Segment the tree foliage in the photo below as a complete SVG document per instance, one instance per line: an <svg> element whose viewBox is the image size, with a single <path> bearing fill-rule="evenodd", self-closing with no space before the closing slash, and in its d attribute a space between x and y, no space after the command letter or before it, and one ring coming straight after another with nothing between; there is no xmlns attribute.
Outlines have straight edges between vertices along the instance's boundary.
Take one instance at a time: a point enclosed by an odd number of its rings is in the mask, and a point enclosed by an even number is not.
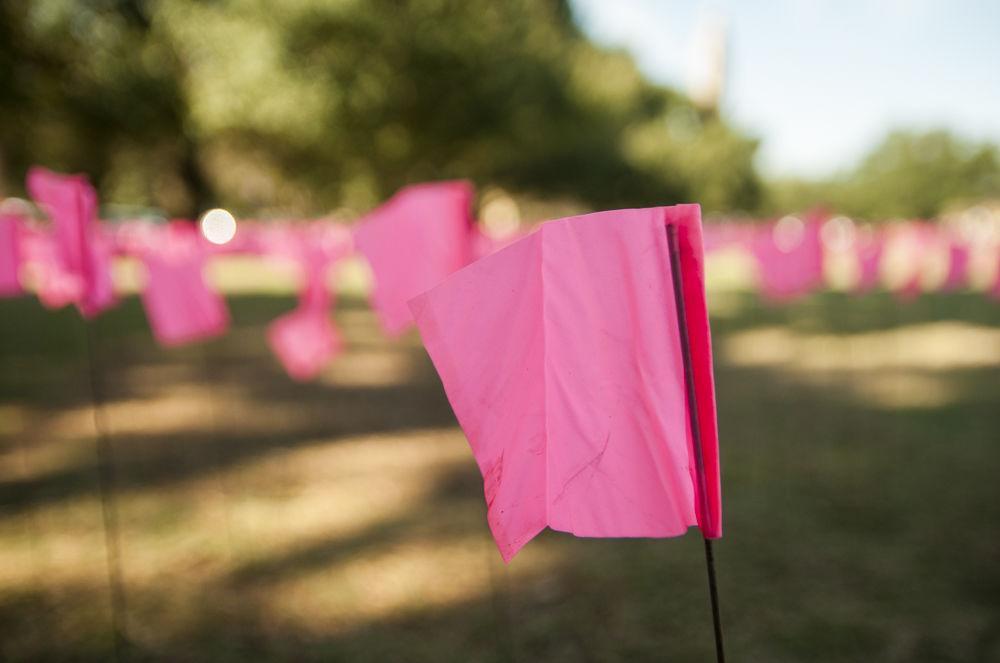
<svg viewBox="0 0 1000 663"><path fill-rule="evenodd" d="M192 215L209 204L224 204L245 213L314 214L342 205L364 210L408 182L458 177L530 194L571 196L596 207L698 201L710 209L754 208L761 190L752 163L756 143L731 130L717 115L698 111L685 96L646 81L626 54L600 49L580 35L566 0L286 0L280 3L263 0L0 0L0 153L6 190L19 191L26 167L33 163L90 174L107 200L155 205L172 214Z"/></svg>
<svg viewBox="0 0 1000 663"><path fill-rule="evenodd" d="M951 207L967 205L987 198L1000 198L1000 156L996 146L965 141L942 129L924 132L900 131L892 132L864 158L853 170L825 181L783 181L775 184L769 197L771 206L775 211L805 208L818 203L840 212L874 220L896 217L933 218Z"/></svg>

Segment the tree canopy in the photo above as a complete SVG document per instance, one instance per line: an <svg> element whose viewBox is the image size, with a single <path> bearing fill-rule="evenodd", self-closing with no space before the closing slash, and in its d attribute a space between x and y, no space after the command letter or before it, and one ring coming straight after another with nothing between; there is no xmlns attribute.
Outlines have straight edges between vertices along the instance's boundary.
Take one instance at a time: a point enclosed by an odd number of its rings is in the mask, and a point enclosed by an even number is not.
<svg viewBox="0 0 1000 663"><path fill-rule="evenodd" d="M595 207L698 201L711 210L756 207L761 188L752 163L757 143L733 130L717 114L698 110L684 95L645 80L627 54L598 48L579 33L566 0L289 0L277 3L260 0L0 0L0 154L6 191L19 192L25 169L33 163L90 174L105 200L156 206L173 215L192 215L210 204L224 204L244 213L317 214L342 205L365 210L407 182L460 177L529 194L570 196Z"/></svg>
<svg viewBox="0 0 1000 663"><path fill-rule="evenodd" d="M964 206L988 198L1000 198L1000 155L996 146L964 140L944 130L921 131L893 131L851 170L823 181L792 180L775 183L770 192L769 205L777 212L820 204L835 211L875 220L897 217L932 218L956 206Z"/></svg>

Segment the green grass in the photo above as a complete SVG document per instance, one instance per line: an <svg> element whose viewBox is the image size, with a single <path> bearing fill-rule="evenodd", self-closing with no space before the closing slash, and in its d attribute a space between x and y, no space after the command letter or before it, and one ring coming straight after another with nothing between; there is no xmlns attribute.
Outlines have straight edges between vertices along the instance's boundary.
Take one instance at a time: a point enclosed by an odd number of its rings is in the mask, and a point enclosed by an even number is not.
<svg viewBox="0 0 1000 663"><path fill-rule="evenodd" d="M694 532L677 540L584 540L546 531L505 568L488 536L479 476L432 368L413 334L396 343L383 339L364 303L348 297L336 311L349 349L316 383L298 384L287 379L264 345L264 325L295 302L286 296L230 296L235 328L224 340L166 351L152 343L138 301L130 299L95 322L99 387L107 401L126 599L127 661L707 661L713 656L701 541ZM728 649L734 661L1000 661L1000 390L1000 307L977 294L929 296L907 305L885 296L818 295L785 307L765 307L750 293L719 292L713 320L723 467L725 536L715 548ZM84 327L74 311L46 312L32 299L0 301L0 658L7 660L107 660L113 654Z"/></svg>

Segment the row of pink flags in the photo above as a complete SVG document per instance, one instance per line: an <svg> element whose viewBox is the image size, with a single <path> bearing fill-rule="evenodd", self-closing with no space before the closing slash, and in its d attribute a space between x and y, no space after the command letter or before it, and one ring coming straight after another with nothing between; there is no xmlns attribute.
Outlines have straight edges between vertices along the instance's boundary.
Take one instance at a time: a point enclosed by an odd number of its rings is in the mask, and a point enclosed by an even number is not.
<svg viewBox="0 0 1000 663"><path fill-rule="evenodd" d="M505 561L546 526L586 537L676 536L697 524L708 539L721 536L721 500L714 396L699 207L695 205L601 213L550 222L519 238L507 238L505 249L478 231L471 218L472 188L461 181L408 187L350 229L336 224L244 225L230 244L212 246L188 223L99 225L95 192L85 179L34 168L28 175L28 191L52 222L46 230L13 214L2 217L3 293L20 294L22 267L27 266L40 301L49 308L74 304L86 318L94 317L117 302L109 265L114 255L131 255L145 264L146 279L140 295L154 334L165 346L184 343L224 333L229 319L224 299L203 277L205 263L221 252L249 253L294 262L302 275L297 307L269 324L268 341L291 375L302 378L313 375L341 346L329 314L334 299L325 276L330 265L358 250L370 263L375 283L371 302L386 332L395 335L416 324L482 472L490 526ZM675 229L684 282L673 274L666 229Z"/></svg>
<svg viewBox="0 0 1000 663"><path fill-rule="evenodd" d="M112 279L111 259L122 254L140 259L145 271L141 297L153 335L164 346L174 346L219 336L228 330L229 316L225 300L205 278L205 266L215 255L242 253L295 264L300 282L298 307L269 324L268 342L290 375L300 380L314 377L341 348L341 339L329 315L335 300L328 281L331 265L358 252L365 256L377 282L370 299L385 333L395 337L413 325L406 301L433 286L458 269L503 244L480 232L471 217L473 190L465 181L409 186L351 228L328 221L287 224L242 223L234 239L221 247L206 240L193 224L183 221L157 225L146 222L98 223L96 193L86 179L35 168L28 173L27 190L52 223L45 229L19 213L0 213L0 297L24 295L28 281L43 305L51 309L73 304L88 319L115 305L118 299Z"/></svg>
<svg viewBox="0 0 1000 663"><path fill-rule="evenodd" d="M312 379L342 349L341 339L329 315L335 301L327 280L331 265L358 252L366 258L375 278L370 300L386 333L396 337L414 324L406 302L456 271L526 234L522 233L496 240L480 230L471 213L474 191L465 181L415 185L404 189L352 227L328 221L264 224L242 223L233 241L221 246L210 243L188 221L157 225L146 222L98 223L96 192L82 176L64 176L37 167L29 172L26 188L52 222L46 230L18 213L0 214L0 297L22 294L28 280L42 303L51 309L73 304L89 319L117 302L111 269L112 257L125 254L139 259L146 270L141 296L154 337L165 346L174 346L225 334L230 322L225 300L205 279L204 268L213 256L225 253L252 254L296 265L301 281L298 307L271 323L267 341L291 377ZM845 218L826 219L815 213L802 220L789 216L773 224L715 223L704 227L706 253L737 247L754 256L758 290L768 301L790 301L825 287L826 267L830 259L850 262L855 275L849 289L856 293L868 292L883 284L886 258L890 248L902 259L902 275L890 286L903 300L915 297L925 290L922 279L930 258L946 256L946 272L935 287L944 292L968 287L972 244L953 231L931 223L912 222L874 229L859 228ZM990 292L1000 300L1000 265Z"/></svg>
<svg viewBox="0 0 1000 663"><path fill-rule="evenodd" d="M993 283L986 293L1000 300L1000 256L996 243L977 248L976 242L955 228L924 221L911 221L875 226L859 226L846 217L829 217L814 212L803 219L789 216L772 223L762 224L719 223L705 227L706 250L710 252L735 247L743 248L754 258L758 290L765 299L774 302L790 301L827 287L830 263L847 267L850 272L845 289L855 294L864 294L880 288L893 292L902 300L910 300L926 292L953 292L971 287L973 255L978 248L984 248L993 265ZM929 285L927 277L936 267L939 274Z"/></svg>
<svg viewBox="0 0 1000 663"><path fill-rule="evenodd" d="M333 301L325 275L331 264L356 250L367 258L375 278L372 303L387 334L399 334L415 322L482 474L489 527L505 562L546 527L585 537L673 537L697 525L705 538L718 660L724 660L711 542L721 536L721 484L700 208L694 205L608 212L551 221L500 249L477 232L471 216L472 188L461 182L408 187L350 229L320 222L301 226L257 226L216 250L187 223L156 227L129 225L110 235L97 221L95 193L85 180L36 169L29 172L27 189L52 220L51 230L41 231L13 216L2 218L6 293L20 291L20 261L34 263L37 295L46 306L75 305L90 319L116 302L109 264L117 252L139 257L147 269L141 297L154 335L170 346L219 334L229 322L224 300L203 278L204 265L217 250L253 253L293 261L301 270L298 307L269 324L268 340L291 375L308 378L341 344L328 314Z"/></svg>
<svg viewBox="0 0 1000 663"><path fill-rule="evenodd" d="M241 223L234 239L221 247L206 240L190 222L154 225L148 222L98 223L96 193L84 177L61 175L36 167L28 173L27 190L51 221L47 229L18 213L0 214L0 296L22 295L28 282L46 308L76 305L84 317L92 318L118 301L110 267L115 255L138 257L145 269L141 297L153 335L164 346L174 346L218 336L228 331L229 316L225 300L205 278L205 266L216 254L251 254L295 265L300 279L298 306L272 322L266 335L270 346L290 376L303 380L316 376L343 346L330 314L335 299L328 278L332 264L360 252L365 257L375 278L370 301L386 334L396 337L414 324L407 302L465 266L526 235L521 232L498 240L482 232L472 217L473 188L463 181L415 185L404 189L352 227L330 221L299 223ZM829 219L813 213L802 220L791 216L774 223L714 223L704 227L706 253L737 247L755 258L758 291L769 301L788 301L826 287L826 268L830 260L850 263L854 276L848 289L859 294L883 285L888 253L893 252L902 275L890 287L903 299L914 298L926 289L923 279L929 260L945 255L947 268L935 288L951 292L968 286L973 245L954 231L934 224L914 222L867 230L842 217ZM1000 300L1000 260L997 268L991 293Z"/></svg>

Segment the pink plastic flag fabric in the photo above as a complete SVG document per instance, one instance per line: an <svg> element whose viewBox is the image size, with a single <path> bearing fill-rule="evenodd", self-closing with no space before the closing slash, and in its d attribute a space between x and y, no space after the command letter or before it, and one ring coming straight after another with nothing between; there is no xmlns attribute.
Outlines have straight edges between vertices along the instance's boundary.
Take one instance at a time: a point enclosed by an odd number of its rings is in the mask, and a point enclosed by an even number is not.
<svg viewBox="0 0 1000 663"><path fill-rule="evenodd" d="M6 215L0 215L0 297L12 297L22 294L23 290L19 277L20 266L22 258L21 241L21 220L18 216Z"/></svg>
<svg viewBox="0 0 1000 663"><path fill-rule="evenodd" d="M52 232L42 232L34 228L24 228L25 232L22 236L23 261L27 264L30 283L43 306L50 309L57 309L79 300L82 289L80 280L65 270L58 258L55 241Z"/></svg>
<svg viewBox="0 0 1000 663"><path fill-rule="evenodd" d="M757 262L760 292L767 299L778 302L790 300L808 294L818 288L823 283L823 250L821 238L821 223L814 219L804 223L789 216L775 224L758 230L750 244L751 251Z"/></svg>
<svg viewBox="0 0 1000 663"><path fill-rule="evenodd" d="M473 241L471 209L473 190L469 183L462 181L410 185L400 191L387 202L364 218L355 228L354 242L357 248L368 260L374 276L374 288L370 298L385 332L396 337L412 325L412 318L407 306L407 300L432 287L473 259Z"/></svg>
<svg viewBox="0 0 1000 663"><path fill-rule="evenodd" d="M161 231L155 242L139 251L146 271L146 283L142 293L142 300L154 337L164 346L175 346L219 336L227 331L229 324L228 308L222 296L206 282L204 271L207 263L208 251L204 241L190 223L178 222Z"/></svg>
<svg viewBox="0 0 1000 663"><path fill-rule="evenodd" d="M858 265L858 277L853 290L859 294L871 291L878 285L880 278L881 259L884 247L884 239L880 231L872 231L865 233L858 233L854 242Z"/></svg>
<svg viewBox="0 0 1000 663"><path fill-rule="evenodd" d="M495 252L513 243L522 238L531 232L530 230L517 230L509 234L502 236L495 236L485 232L481 227L475 226L472 232L472 259L475 260Z"/></svg>
<svg viewBox="0 0 1000 663"><path fill-rule="evenodd" d="M276 319L268 326L268 343L291 378L302 381L314 378L332 358L340 352L342 345L341 337L330 318L330 309L334 298L328 287L327 275L331 265L351 251L350 233L340 226L316 224L304 230L282 228L262 236L262 241L268 244L272 253L294 261L299 265L303 284L296 309Z"/></svg>
<svg viewBox="0 0 1000 663"><path fill-rule="evenodd" d="M505 562L546 526L585 537L662 537L679 535L697 523L706 537L721 537L721 495L712 362L705 294L699 206L684 206L614 211L550 221L523 239L468 266L410 303L417 325L483 476L488 522ZM688 407L666 226L677 227L704 463L705 490L700 492Z"/></svg>
<svg viewBox="0 0 1000 663"><path fill-rule="evenodd" d="M84 176L65 176L34 166L27 174L27 187L33 199L45 208L53 222L53 250L42 274L39 297L45 304L56 305L65 298L75 303L84 317L91 318L115 303L115 298L110 267L111 256L109 242L101 234L97 218L97 194Z"/></svg>
<svg viewBox="0 0 1000 663"><path fill-rule="evenodd" d="M968 285L970 253L970 248L968 244L953 237L946 240L948 245L948 270L941 286L941 291L950 292L958 290Z"/></svg>
<svg viewBox="0 0 1000 663"><path fill-rule="evenodd" d="M897 242L901 243L907 257L909 273L897 286L894 290L895 297L902 301L912 301L919 297L923 290L923 277L930 250L936 240L937 235L935 227L925 222L916 221L907 223L896 230L897 236Z"/></svg>

